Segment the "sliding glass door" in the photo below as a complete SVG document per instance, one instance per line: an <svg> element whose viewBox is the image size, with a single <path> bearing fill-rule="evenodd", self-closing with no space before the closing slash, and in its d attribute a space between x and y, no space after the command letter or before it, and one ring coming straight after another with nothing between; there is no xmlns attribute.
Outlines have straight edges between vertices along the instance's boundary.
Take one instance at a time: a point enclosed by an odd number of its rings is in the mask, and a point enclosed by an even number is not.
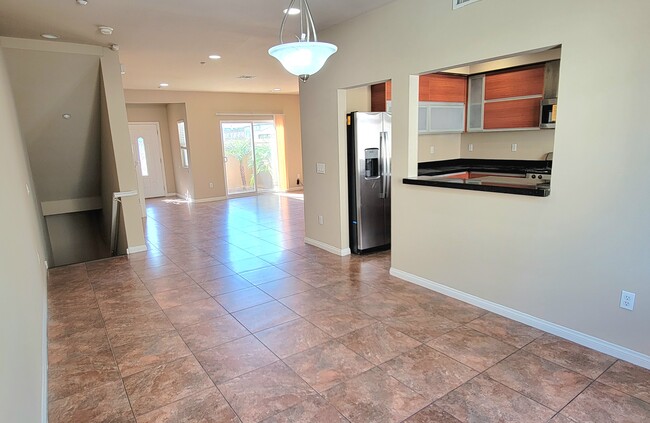
<svg viewBox="0 0 650 423"><path fill-rule="evenodd" d="M232 121L221 123L223 146L223 152L227 191L227 196L252 194L262 191L277 191L279 186L278 154L275 125L273 121Z"/></svg>

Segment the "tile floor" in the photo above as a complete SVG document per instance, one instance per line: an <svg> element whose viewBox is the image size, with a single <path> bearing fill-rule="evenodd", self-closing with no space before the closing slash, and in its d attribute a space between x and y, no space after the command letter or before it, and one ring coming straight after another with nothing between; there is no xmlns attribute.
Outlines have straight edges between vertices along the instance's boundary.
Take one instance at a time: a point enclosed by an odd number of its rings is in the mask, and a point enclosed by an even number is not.
<svg viewBox="0 0 650 423"><path fill-rule="evenodd" d="M49 274L49 422L399 422L650 422L650 371L629 364L389 276L390 254L341 258L304 244L303 202L274 194L226 201L194 205L158 200L147 203L146 235L149 249L146 253L54 269Z"/></svg>

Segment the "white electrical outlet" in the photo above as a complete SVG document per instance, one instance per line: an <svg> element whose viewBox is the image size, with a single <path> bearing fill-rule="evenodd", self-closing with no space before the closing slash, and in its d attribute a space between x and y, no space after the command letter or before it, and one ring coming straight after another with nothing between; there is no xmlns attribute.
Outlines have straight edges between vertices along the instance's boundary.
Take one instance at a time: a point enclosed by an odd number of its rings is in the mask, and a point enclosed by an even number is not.
<svg viewBox="0 0 650 423"><path fill-rule="evenodd" d="M468 147L468 151L472 152L474 150L474 146L473 144L469 144Z"/></svg>
<svg viewBox="0 0 650 423"><path fill-rule="evenodd" d="M324 224L324 220L323 216L319 215L318 218L318 222L321 226L322 225Z"/></svg>
<svg viewBox="0 0 650 423"><path fill-rule="evenodd" d="M628 292L626 291L622 291L621 295L620 306L621 308L629 310L633 310L634 308L635 297L635 293Z"/></svg>
<svg viewBox="0 0 650 423"><path fill-rule="evenodd" d="M514 142L511 146L511 150L512 152L516 152L518 147L519 146L515 143Z"/></svg>
<svg viewBox="0 0 650 423"><path fill-rule="evenodd" d="M435 154L435 148L434 146L430 146L430 154L433 154L431 155Z"/></svg>
<svg viewBox="0 0 650 423"><path fill-rule="evenodd" d="M316 170L317 174L325 174L326 172L326 167L325 163L317 163Z"/></svg>
<svg viewBox="0 0 650 423"><path fill-rule="evenodd" d="M214 185L211 181L209 184L209 188L214 188Z"/></svg>

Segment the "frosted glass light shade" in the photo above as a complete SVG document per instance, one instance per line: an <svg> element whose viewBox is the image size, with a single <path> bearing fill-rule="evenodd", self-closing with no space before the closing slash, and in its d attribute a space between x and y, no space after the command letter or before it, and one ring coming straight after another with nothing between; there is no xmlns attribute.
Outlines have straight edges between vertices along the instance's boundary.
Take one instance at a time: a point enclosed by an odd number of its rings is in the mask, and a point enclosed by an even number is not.
<svg viewBox="0 0 650 423"><path fill-rule="evenodd" d="M328 58L337 51L337 47L332 44L320 42L309 42L303 41L301 42L285 43L273 47L269 50L269 54L279 60L287 71L297 76L311 75L319 71L323 66Z"/></svg>

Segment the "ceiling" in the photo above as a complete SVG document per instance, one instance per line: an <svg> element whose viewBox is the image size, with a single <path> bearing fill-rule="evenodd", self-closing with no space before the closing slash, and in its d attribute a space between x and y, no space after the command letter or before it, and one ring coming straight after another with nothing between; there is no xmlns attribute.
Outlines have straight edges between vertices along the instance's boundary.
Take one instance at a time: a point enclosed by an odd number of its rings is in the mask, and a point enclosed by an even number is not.
<svg viewBox="0 0 650 423"><path fill-rule="evenodd" d="M289 4L289 0L88 0L88 4L80 7L75 0L0 0L0 36L40 39L40 34L49 33L59 35L60 39L52 42L69 42L107 46L113 43L119 44L120 61L125 65L124 87L128 89L157 89L161 81L169 84L168 90L243 92L267 93L278 87L281 93L298 93L298 79L284 70L277 60L268 55L267 50L278 42L279 29L284 10ZM319 31L386 4L393 0L311 0L310 8ZM98 25L110 26L116 30L111 36L100 35ZM214 61L207 58L211 54L221 55L222 59ZM256 78L246 80L238 79L242 75L252 75ZM292 31L285 34L285 40L291 39ZM294 27L288 22L287 29Z"/></svg>

